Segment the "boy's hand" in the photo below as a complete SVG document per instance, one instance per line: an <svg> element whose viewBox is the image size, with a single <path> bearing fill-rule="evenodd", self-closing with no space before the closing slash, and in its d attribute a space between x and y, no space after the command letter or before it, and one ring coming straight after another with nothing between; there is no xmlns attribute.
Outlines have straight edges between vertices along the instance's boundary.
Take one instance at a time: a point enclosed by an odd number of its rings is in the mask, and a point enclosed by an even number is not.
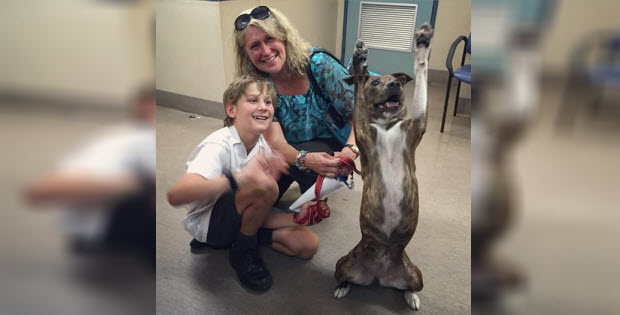
<svg viewBox="0 0 620 315"><path fill-rule="evenodd" d="M266 158L267 163L270 168L270 173L273 178L277 181L282 174L289 174L288 170L289 166L284 155L280 152L272 149L272 155Z"/></svg>
<svg viewBox="0 0 620 315"><path fill-rule="evenodd" d="M271 155L267 156L262 152L257 155L251 160L238 172L234 175L239 187L249 184L257 184L272 180L277 181L282 173L288 174L288 164L287 164L284 156L278 151L273 151ZM270 177L268 179L264 177Z"/></svg>
<svg viewBox="0 0 620 315"><path fill-rule="evenodd" d="M268 163L264 155L260 153L251 160L240 170L234 174L235 179L237 183L240 188L249 184L256 184L271 180L271 171Z"/></svg>

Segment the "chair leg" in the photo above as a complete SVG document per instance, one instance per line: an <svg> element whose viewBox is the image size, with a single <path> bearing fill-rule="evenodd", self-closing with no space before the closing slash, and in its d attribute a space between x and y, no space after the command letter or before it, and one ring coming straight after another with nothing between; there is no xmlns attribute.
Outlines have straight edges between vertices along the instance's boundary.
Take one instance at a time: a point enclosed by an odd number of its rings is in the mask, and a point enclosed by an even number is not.
<svg viewBox="0 0 620 315"><path fill-rule="evenodd" d="M456 96L455 103L453 116L456 116L458 104L460 92L461 82L459 79L458 82Z"/></svg>
<svg viewBox="0 0 620 315"><path fill-rule="evenodd" d="M441 129L441 133L445 132L444 131L445 122L447 110L448 103L450 92L451 85L452 75L449 75L445 100L443 113L442 120Z"/></svg>

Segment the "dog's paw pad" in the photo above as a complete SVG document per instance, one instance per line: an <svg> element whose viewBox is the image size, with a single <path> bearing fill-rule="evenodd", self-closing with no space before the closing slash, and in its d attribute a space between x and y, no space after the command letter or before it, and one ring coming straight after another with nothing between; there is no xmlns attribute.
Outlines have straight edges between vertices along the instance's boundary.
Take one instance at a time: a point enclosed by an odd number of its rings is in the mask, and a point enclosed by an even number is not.
<svg viewBox="0 0 620 315"><path fill-rule="evenodd" d="M405 294L405 299L407 303L414 311L418 311L420 307L420 301L418 297L414 292L410 291L406 291Z"/></svg>
<svg viewBox="0 0 620 315"><path fill-rule="evenodd" d="M340 299L347 295L348 292L350 288L350 286L348 282L343 282L336 287L334 291L334 298L339 299Z"/></svg>

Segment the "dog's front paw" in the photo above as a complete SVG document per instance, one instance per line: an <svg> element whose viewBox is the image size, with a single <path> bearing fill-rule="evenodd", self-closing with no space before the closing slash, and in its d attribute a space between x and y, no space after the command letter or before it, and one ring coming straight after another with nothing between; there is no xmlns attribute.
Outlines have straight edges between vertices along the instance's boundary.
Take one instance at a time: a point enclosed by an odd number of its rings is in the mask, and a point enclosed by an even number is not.
<svg viewBox="0 0 620 315"><path fill-rule="evenodd" d="M366 63L368 55L368 50L363 41L359 39L358 39L355 46L353 56L353 64L356 65L362 65L362 66L366 65Z"/></svg>
<svg viewBox="0 0 620 315"><path fill-rule="evenodd" d="M420 301L417 295L412 291L405 291L405 299L407 303L414 311L418 311L420 306Z"/></svg>
<svg viewBox="0 0 620 315"><path fill-rule="evenodd" d="M350 284L346 281L341 283L335 288L334 293L334 298L339 299L343 298L348 292L350 288Z"/></svg>
<svg viewBox="0 0 620 315"><path fill-rule="evenodd" d="M430 24L429 23L425 23L417 29L414 34L415 39L416 41L416 45L424 44L427 48L430 44L430 41L433 36L433 30Z"/></svg>

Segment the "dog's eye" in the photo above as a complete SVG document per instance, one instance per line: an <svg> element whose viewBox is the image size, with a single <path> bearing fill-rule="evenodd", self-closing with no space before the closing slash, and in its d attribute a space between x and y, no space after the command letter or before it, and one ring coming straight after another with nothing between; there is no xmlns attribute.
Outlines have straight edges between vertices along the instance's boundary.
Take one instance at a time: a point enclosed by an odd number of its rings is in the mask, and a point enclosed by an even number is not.
<svg viewBox="0 0 620 315"><path fill-rule="evenodd" d="M379 84L379 80L375 80L371 83L372 85L373 86L377 86Z"/></svg>

